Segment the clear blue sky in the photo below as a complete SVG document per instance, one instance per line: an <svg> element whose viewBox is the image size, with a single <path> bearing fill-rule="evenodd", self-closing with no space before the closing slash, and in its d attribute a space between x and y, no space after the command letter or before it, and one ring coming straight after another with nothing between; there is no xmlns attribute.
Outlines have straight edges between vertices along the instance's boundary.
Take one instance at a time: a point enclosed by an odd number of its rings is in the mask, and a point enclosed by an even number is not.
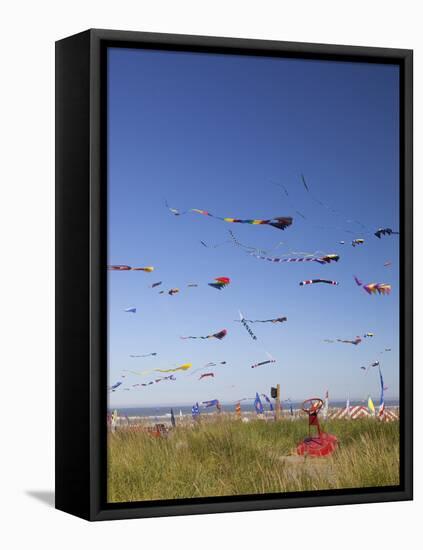
<svg viewBox="0 0 423 550"><path fill-rule="evenodd" d="M388 391L385 398L398 397L399 361L399 312L399 236L376 238L372 232L379 227L399 228L399 74L397 66L122 49L110 49L108 62L109 178L109 263L156 267L154 272L109 272L109 384L122 380L125 386L153 379L120 375L124 369L171 368L191 361L195 369L211 361L227 361L227 365L214 368L215 378L200 381L188 372L177 374L177 381L156 384L138 391L120 391L110 394L110 406L136 406L188 404L214 398L227 402L270 390L270 386L280 382L283 398L301 399L329 392L332 399L379 397L379 383L376 368L365 376L359 367L380 359ZM340 253L339 264L273 264L256 259L230 244L209 250L199 242L220 243L226 240L230 228L241 242L267 249L284 242L273 255L294 251ZM223 217L262 218L293 215L293 225L285 231L266 226L230 224L193 213L175 218L164 206L165 198L171 207L204 209ZM393 288L391 296L369 296L353 282L354 273L365 282L390 282ZM239 309L251 320L287 316L287 323L250 325L259 339L255 343L237 320ZM323 339L353 338L369 331L376 334L358 346L323 343ZM225 340L180 340L181 335L206 335L225 328L229 331ZM319 285L299 287L300 280L319 277L339 280L340 286ZM332 214L314 202L301 183L302 172L313 195L344 215ZM231 286L220 292L206 285L219 275L231 277ZM252 363L266 359L266 350L278 363L251 370ZM157 358L131 359L128 354L158 352ZM178 287L182 291L176 296L159 295L157 290ZM353 249L351 239L364 237L365 245ZM357 219L367 226L366 232L346 219ZM289 191L289 198L273 182L281 182ZM122 311L129 306L137 307L136 315ZM156 280L164 283L157 289L148 288ZM190 281L201 285L197 288L185 288ZM392 353L378 354L386 348L392 348ZM294 212L301 210L307 221ZM383 267L391 259L392 267Z"/></svg>

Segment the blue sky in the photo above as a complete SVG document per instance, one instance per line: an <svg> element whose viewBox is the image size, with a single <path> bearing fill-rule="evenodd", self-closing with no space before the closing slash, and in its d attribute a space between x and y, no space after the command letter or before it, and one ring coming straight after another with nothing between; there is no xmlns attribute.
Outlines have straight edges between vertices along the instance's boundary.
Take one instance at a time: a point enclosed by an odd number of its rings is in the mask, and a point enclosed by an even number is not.
<svg viewBox="0 0 423 550"><path fill-rule="evenodd" d="M227 361L227 365L214 368L215 378L200 381L188 372L176 375L176 382L162 382L137 391L119 391L109 394L110 406L179 405L216 398L226 402L270 391L270 386L280 382L283 398L301 399L323 395L327 388L332 399L379 397L379 382L376 368L364 375L360 367L381 360L388 398L398 397L399 245L398 236L375 238L372 233L379 227L399 228L399 74L397 66L124 49L109 49L108 82L109 104L108 169L109 263L156 267L154 272L109 272L109 384L122 380L124 388L156 377L120 376L125 369L173 368L190 361L195 369L209 362ZM244 244L270 249L283 242L272 254L278 256L294 251L337 253L342 257L337 264L273 264L256 259L231 244L206 249L199 240L215 245L228 239L230 228ZM202 208L220 216L244 218L294 217L293 225L284 232L268 226L230 224L193 213L175 217L165 208L165 199L173 208ZM392 283L391 296L370 296L354 284L353 274L365 281ZM255 343L236 319L240 309L248 319L265 319L287 315L287 323L250 325L258 339ZM370 331L376 336L357 345L323 343L323 339L352 338ZM182 335L206 335L225 328L229 331L225 340L180 340ZM337 280L340 286L318 285L299 287L300 280L319 277ZM231 285L220 292L206 285L218 276L231 277ZM252 363L267 359L266 351L278 362L251 370ZM158 295L159 289L180 288L178 296ZM128 355L158 352L157 357L134 359ZM334 214L314 201L311 195L342 214ZM351 239L365 238L365 245L352 248ZM124 313L125 307L137 306L137 314ZM300 174L304 174L311 194L302 185ZM156 281L164 281L160 288L149 288ZM282 183L288 191L288 196L275 184ZM201 285L197 288L186 288L191 281ZM359 220L367 229L349 220ZM385 348L392 348L392 352L380 354ZM392 267L383 266L390 259Z"/></svg>

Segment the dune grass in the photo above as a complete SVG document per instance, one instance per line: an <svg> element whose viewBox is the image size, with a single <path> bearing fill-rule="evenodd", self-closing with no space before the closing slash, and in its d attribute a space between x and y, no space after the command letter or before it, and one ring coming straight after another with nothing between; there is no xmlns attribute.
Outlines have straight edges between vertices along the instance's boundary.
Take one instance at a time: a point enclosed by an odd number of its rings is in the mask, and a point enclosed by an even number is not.
<svg viewBox="0 0 423 550"><path fill-rule="evenodd" d="M325 430L336 435L340 444L336 452L329 458L309 458L302 460L293 456L296 445L307 433L307 421L264 422L257 419L247 423L222 418L215 422L207 422L194 427L180 427L172 431L167 438L153 438L146 433L125 431L109 434L108 451L108 502L119 502L265 493L399 485L399 426L398 422L382 423L372 419L351 421L341 420L327 421Z"/></svg>

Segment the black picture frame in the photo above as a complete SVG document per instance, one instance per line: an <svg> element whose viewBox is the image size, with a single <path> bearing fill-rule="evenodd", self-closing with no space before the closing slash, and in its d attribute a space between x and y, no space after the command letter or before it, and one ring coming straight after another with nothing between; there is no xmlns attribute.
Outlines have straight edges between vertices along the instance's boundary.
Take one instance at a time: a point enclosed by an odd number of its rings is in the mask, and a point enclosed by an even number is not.
<svg viewBox="0 0 423 550"><path fill-rule="evenodd" d="M348 504L408 500L412 499L413 392L412 353L413 345L412 276L413 223L412 219L413 109L413 55L412 50L270 41L91 29L59 41L56 48L56 508L88 520L100 520ZM105 422L107 371L106 259L107 245L106 194L106 76L105 53L108 46L234 54L399 64L400 70L401 137L400 142L400 212L401 216L400 239L401 246L400 345L401 370L400 377L400 485L393 487L318 491L307 493L200 498L185 500L110 504L106 503L106 426Z"/></svg>

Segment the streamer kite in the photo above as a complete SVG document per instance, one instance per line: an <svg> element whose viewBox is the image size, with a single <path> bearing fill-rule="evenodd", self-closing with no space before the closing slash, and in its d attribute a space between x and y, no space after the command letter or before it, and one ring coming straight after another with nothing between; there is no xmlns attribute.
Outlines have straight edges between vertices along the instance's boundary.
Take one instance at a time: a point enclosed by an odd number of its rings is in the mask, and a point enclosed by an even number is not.
<svg viewBox="0 0 423 550"><path fill-rule="evenodd" d="M208 285L216 289L221 290L230 284L230 278L226 277L219 277L215 278L213 283L208 283Z"/></svg>
<svg viewBox="0 0 423 550"><path fill-rule="evenodd" d="M230 223L236 223L256 225L269 225L276 228L283 230L292 225L293 221L293 217L277 217L263 220L259 219L241 219L226 217L222 217L216 216L207 211L199 209L191 209L191 211L200 214L217 219Z"/></svg>
<svg viewBox="0 0 423 550"><path fill-rule="evenodd" d="M311 279L313 280L308 280L302 281L298 284L301 286L308 285L312 284L323 283L331 285L339 285L339 282L330 280L320 279Z"/></svg>
<svg viewBox="0 0 423 550"><path fill-rule="evenodd" d="M191 368L192 367L192 363L188 363L172 369L154 369L154 372L158 372L165 373L181 371L185 371Z"/></svg>
<svg viewBox="0 0 423 550"><path fill-rule="evenodd" d="M260 259L275 263L288 263L311 262L317 262L321 264L328 264L333 261L337 263L340 258L338 254L329 254L324 256L318 257L309 256L301 257L271 257L254 254L250 254L259 259Z"/></svg>
<svg viewBox="0 0 423 550"><path fill-rule="evenodd" d="M179 337L182 339L208 339L215 338L219 340L221 340L227 335L227 331L228 330L225 329L213 334L205 336L189 336Z"/></svg>
<svg viewBox="0 0 423 550"><path fill-rule="evenodd" d="M386 235L388 236L395 235L399 235L399 232L395 231L394 231L390 228L379 228L374 234L376 237L380 239L381 237Z"/></svg>
<svg viewBox="0 0 423 550"><path fill-rule="evenodd" d="M271 359L264 361L251 365L251 368L255 368L269 364L274 363L276 363L276 360L272 359Z"/></svg>
<svg viewBox="0 0 423 550"><path fill-rule="evenodd" d="M107 269L113 271L138 271L151 272L155 271L153 266L141 267L133 267L126 265L109 265L108 264Z"/></svg>

